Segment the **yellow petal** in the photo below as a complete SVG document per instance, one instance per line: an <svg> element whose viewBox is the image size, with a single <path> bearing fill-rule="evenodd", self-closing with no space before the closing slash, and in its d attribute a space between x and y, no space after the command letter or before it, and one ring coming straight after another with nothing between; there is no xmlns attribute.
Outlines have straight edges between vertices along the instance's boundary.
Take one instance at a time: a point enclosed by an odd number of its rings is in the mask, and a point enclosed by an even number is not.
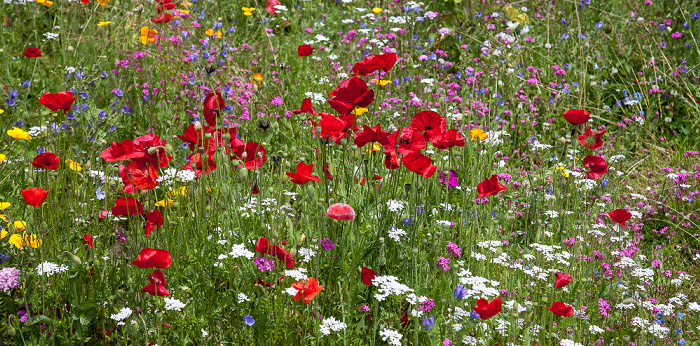
<svg viewBox="0 0 700 346"><path fill-rule="evenodd" d="M7 202L0 202L0 210L4 210L12 205L10 204L12 203Z"/></svg>
<svg viewBox="0 0 700 346"><path fill-rule="evenodd" d="M106 26L112 22L108 21L106 22L100 22L96 25L101 26L103 27Z"/></svg>
<svg viewBox="0 0 700 346"><path fill-rule="evenodd" d="M26 227L27 223L24 221L16 220L18 221L14 221L13 225L17 230L22 231L27 228Z"/></svg>
<svg viewBox="0 0 700 346"><path fill-rule="evenodd" d="M18 234L14 234L12 235L11 235L8 242L13 245L19 249L23 249L24 248L23 244L23 240L21 236Z"/></svg>
<svg viewBox="0 0 700 346"><path fill-rule="evenodd" d="M381 8L373 8L372 11L376 14L378 14L384 10Z"/></svg>
<svg viewBox="0 0 700 346"><path fill-rule="evenodd" d="M140 36L148 36L149 34L149 27L147 26L145 26L140 29Z"/></svg>
<svg viewBox="0 0 700 346"><path fill-rule="evenodd" d="M0 240L1 240L8 236L9 235L9 231L8 233L5 229L2 229L0 232Z"/></svg>
<svg viewBox="0 0 700 346"><path fill-rule="evenodd" d="M354 109L354 111L355 115L359 116L363 114L369 110L366 108L358 107Z"/></svg>
<svg viewBox="0 0 700 346"><path fill-rule="evenodd" d="M7 159L6 155L2 154L0 154L0 163L6 160Z"/></svg>
<svg viewBox="0 0 700 346"><path fill-rule="evenodd" d="M157 202L156 203L155 205L159 207L165 207L165 200L161 200ZM171 207L172 205L174 201L175 200L169 199L168 198L168 202Z"/></svg>

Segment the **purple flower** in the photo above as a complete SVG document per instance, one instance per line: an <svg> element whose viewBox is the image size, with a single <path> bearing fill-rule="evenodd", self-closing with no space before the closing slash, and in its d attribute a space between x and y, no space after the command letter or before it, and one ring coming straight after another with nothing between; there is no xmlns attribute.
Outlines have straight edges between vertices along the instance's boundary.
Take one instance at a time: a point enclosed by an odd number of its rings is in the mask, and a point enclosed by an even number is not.
<svg viewBox="0 0 700 346"><path fill-rule="evenodd" d="M272 271L273 268L275 268L275 264L273 260L271 258L267 257L257 257L254 261L254 262L258 267L261 272L265 272L267 270Z"/></svg>
<svg viewBox="0 0 700 346"><path fill-rule="evenodd" d="M323 248L327 250L331 250L335 248L335 244L328 238L324 239L319 242L323 247Z"/></svg>
<svg viewBox="0 0 700 346"><path fill-rule="evenodd" d="M434 300L430 298L428 298L419 304L419 306L420 310L426 312L430 312L435 305L434 302Z"/></svg>
<svg viewBox="0 0 700 346"><path fill-rule="evenodd" d="M449 269L448 262L449 264L449 259L446 258L441 256L438 256L437 261L437 265L447 272Z"/></svg>
<svg viewBox="0 0 700 346"><path fill-rule="evenodd" d="M453 243L449 241L446 242L448 243L446 246L448 250L449 255L452 257L461 257L461 251L458 245Z"/></svg>
<svg viewBox="0 0 700 346"><path fill-rule="evenodd" d="M250 315L246 315L244 318L244 323L249 326L251 326L255 324L255 320Z"/></svg>
<svg viewBox="0 0 700 346"><path fill-rule="evenodd" d="M18 279L20 272L18 269L12 267L8 267L0 270L0 291L7 292L11 289L19 289L21 286ZM9 256L6 253L5 256Z"/></svg>

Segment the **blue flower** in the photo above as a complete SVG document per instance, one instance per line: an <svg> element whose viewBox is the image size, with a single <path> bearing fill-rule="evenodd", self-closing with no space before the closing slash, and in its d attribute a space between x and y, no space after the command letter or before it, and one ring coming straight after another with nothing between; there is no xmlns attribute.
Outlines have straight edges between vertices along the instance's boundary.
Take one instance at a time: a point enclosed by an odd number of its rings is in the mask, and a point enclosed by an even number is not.
<svg viewBox="0 0 700 346"><path fill-rule="evenodd" d="M98 118L101 120L105 118L106 114L107 113L103 110L100 110L99 114L98 112Z"/></svg>
<svg viewBox="0 0 700 346"><path fill-rule="evenodd" d="M468 288L467 290L463 285L459 284L458 284L455 289L454 292L454 298L457 299L461 299L465 297L468 292Z"/></svg>
<svg viewBox="0 0 700 346"><path fill-rule="evenodd" d="M607 185L608 181L607 179L602 179L601 182L601 186L604 187Z"/></svg>
<svg viewBox="0 0 700 346"><path fill-rule="evenodd" d="M428 330L432 329L435 324L435 320L433 316L432 315L428 317L425 317L422 324L422 325L426 326L426 330Z"/></svg>
<svg viewBox="0 0 700 346"><path fill-rule="evenodd" d="M473 309L470 314L469 318L473 320L480 319L480 315L475 311Z"/></svg>
<svg viewBox="0 0 700 346"><path fill-rule="evenodd" d="M255 324L255 321L252 316L248 315L247 314L244 318L244 323L249 326L251 326Z"/></svg>
<svg viewBox="0 0 700 346"><path fill-rule="evenodd" d="M107 192L103 191L99 186L96 191L96 197L98 200L102 200L105 199L106 195L106 193Z"/></svg>
<svg viewBox="0 0 700 346"><path fill-rule="evenodd" d="M601 29L604 25L605 24L601 21L597 23L596 22L595 27L597 29Z"/></svg>
<svg viewBox="0 0 700 346"><path fill-rule="evenodd" d="M565 32L562 36L562 40L568 39L569 37L570 36L566 33Z"/></svg>

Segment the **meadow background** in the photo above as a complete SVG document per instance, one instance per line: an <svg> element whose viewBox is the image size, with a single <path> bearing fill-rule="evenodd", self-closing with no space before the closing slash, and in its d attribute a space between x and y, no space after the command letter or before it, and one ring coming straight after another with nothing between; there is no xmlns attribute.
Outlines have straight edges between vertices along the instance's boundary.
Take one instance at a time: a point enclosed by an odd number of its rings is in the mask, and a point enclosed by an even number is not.
<svg viewBox="0 0 700 346"><path fill-rule="evenodd" d="M700 345L700 214L699 7L697 0L478 1L244 1L2 0L0 39L0 129L0 345L96 344L171 345L199 344L312 345ZM353 66L371 56L392 58L359 74ZM573 109L583 111L573 122L562 114Z"/></svg>

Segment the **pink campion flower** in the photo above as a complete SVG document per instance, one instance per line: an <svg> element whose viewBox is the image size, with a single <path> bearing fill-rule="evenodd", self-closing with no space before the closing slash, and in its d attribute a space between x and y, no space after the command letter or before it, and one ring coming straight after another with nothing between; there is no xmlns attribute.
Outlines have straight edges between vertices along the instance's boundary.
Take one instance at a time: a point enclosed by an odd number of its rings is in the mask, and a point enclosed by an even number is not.
<svg viewBox="0 0 700 346"><path fill-rule="evenodd" d="M452 257L461 257L461 251L458 245L453 243L449 241L447 241L447 245L446 246L448 250L449 255Z"/></svg>
<svg viewBox="0 0 700 346"><path fill-rule="evenodd" d="M681 33L677 31L671 34L672 39L673 38L676 39L682 37L682 33Z"/></svg>
<svg viewBox="0 0 700 346"><path fill-rule="evenodd" d="M611 309L611 307L609 303L605 300L601 298L598 300L598 304L600 312L603 317L607 317L609 316L607 310Z"/></svg>
<svg viewBox="0 0 700 346"><path fill-rule="evenodd" d="M446 273L449 269L448 262L449 264L449 259L446 258L441 256L438 256L437 261L437 265L442 268Z"/></svg>

